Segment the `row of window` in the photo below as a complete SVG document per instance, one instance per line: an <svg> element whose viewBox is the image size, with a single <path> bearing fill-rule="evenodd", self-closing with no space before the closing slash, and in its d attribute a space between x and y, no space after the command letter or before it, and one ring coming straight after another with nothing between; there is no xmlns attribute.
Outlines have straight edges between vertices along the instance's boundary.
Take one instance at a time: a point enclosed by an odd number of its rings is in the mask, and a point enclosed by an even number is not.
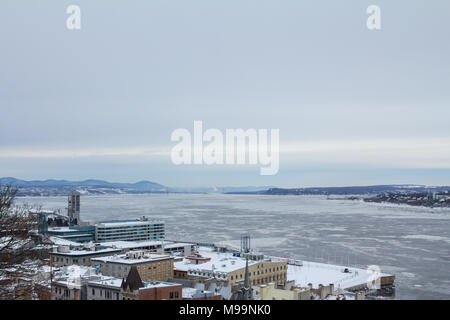
<svg viewBox="0 0 450 320"><path fill-rule="evenodd" d="M99 227L97 228L98 232L109 232L113 231L116 232L125 230L138 230L136 229L143 230L164 230L164 226L134 226L132 227L121 227L105 228Z"/></svg>
<svg viewBox="0 0 450 320"><path fill-rule="evenodd" d="M106 236L99 234L97 237L98 241L113 240L135 240L133 241L142 240L160 240L164 238L164 235L155 235L149 234L143 235L137 236L139 235L116 235Z"/></svg>
<svg viewBox="0 0 450 320"><path fill-rule="evenodd" d="M59 294L60 295L62 294L65 298L69 298L71 297L70 290L66 289L63 289L62 291L61 287L55 287L55 294Z"/></svg>
<svg viewBox="0 0 450 320"><path fill-rule="evenodd" d="M287 270L287 266L278 266L280 267L269 268L264 270L258 271L260 270L256 271L253 272L253 276L261 275L265 273L269 273L278 271ZM235 279L237 280L239 276L241 280L243 278L243 274L239 274L241 275L236 275ZM231 274L230 280L234 280L233 274L232 276ZM261 267L258 264L257 268ZM250 271L250 275L252 275L252 274ZM261 266L262 268L262 265Z"/></svg>
<svg viewBox="0 0 450 320"><path fill-rule="evenodd" d="M113 297L117 300L119 300L119 293L117 292L112 292L109 290L104 290L104 295L105 299L113 299ZM92 288L92 295L95 296L98 291L100 297L103 297L103 291L102 289L98 289Z"/></svg>

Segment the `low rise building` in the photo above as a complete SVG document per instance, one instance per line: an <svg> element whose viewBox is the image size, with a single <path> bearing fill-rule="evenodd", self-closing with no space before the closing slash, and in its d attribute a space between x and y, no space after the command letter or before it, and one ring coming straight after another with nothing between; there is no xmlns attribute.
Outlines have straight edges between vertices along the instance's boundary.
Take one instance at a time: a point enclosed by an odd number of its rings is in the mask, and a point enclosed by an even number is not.
<svg viewBox="0 0 450 320"><path fill-rule="evenodd" d="M121 295L123 300L182 300L182 286L181 284L158 281L142 281L139 273L136 267L132 266L128 275L125 281L123 281L121 288Z"/></svg>
<svg viewBox="0 0 450 320"><path fill-rule="evenodd" d="M122 300L121 290L122 282L123 284L123 279L116 278L112 277L105 277L105 278L89 281L87 284L87 300Z"/></svg>
<svg viewBox="0 0 450 320"><path fill-rule="evenodd" d="M228 252L218 252L211 248L201 248L197 255L185 257L182 261L175 262L174 273L175 278L188 279L202 279L206 280L211 279L233 286L243 283L245 276L245 267L246 261L244 257L239 254ZM259 285L274 282L280 285L285 285L287 274L287 263L284 261L274 261L267 259L262 255L253 254L249 256L249 273L251 285Z"/></svg>
<svg viewBox="0 0 450 320"><path fill-rule="evenodd" d="M59 246L54 248L50 254L51 264L56 267L75 265L86 266L91 266L91 259L93 258L113 255L114 254L119 254L122 252L120 249L106 248L100 248L93 246L88 248L65 246Z"/></svg>
<svg viewBox="0 0 450 320"><path fill-rule="evenodd" d="M275 282L271 282L271 283L254 287L254 292L256 297L260 300L311 300L311 291L309 287L303 288L299 288L294 286L288 285L284 287L278 287Z"/></svg>
<svg viewBox="0 0 450 320"><path fill-rule="evenodd" d="M142 280L165 281L169 278L173 277L174 258L166 254L158 254L145 251L131 251L125 254L116 255L96 258L91 258L91 265L105 275L120 278L126 278L132 267L135 266Z"/></svg>
<svg viewBox="0 0 450 320"><path fill-rule="evenodd" d="M103 279L102 275L97 273L95 269L88 267L74 265L66 267L62 267L60 271L55 274L55 279L51 283L52 300L87 300L87 283L90 281Z"/></svg>

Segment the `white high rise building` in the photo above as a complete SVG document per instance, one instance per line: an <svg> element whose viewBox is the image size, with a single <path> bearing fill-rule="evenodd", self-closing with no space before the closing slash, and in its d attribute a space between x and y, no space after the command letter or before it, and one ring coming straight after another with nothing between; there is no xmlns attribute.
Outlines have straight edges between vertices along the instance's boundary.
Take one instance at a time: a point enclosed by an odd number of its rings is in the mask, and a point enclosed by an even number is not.
<svg viewBox="0 0 450 320"><path fill-rule="evenodd" d="M144 218L133 220L122 220L106 221L100 222L95 225L95 238L97 242L122 241L132 241L155 240L163 240L165 235L165 226L163 221L155 221L149 220L143 217Z"/></svg>

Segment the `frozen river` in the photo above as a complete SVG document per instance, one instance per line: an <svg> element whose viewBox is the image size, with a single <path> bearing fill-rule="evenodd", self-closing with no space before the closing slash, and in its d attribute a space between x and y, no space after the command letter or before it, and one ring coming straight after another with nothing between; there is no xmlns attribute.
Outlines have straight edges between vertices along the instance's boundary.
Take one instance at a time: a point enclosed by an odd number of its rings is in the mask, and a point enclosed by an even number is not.
<svg viewBox="0 0 450 320"><path fill-rule="evenodd" d="M137 218L143 215L164 220L166 224L166 239L206 242L223 241L238 245L241 233L248 232L252 235L252 247L267 254L321 262L326 262L356 266L378 265L383 272L396 274L396 299L450 299L450 210L429 209L391 205L369 204L357 201L341 200L329 200L320 196L274 196L213 194L209 195L175 194L163 195L141 195L81 196L81 216L83 220L94 221L109 219ZM18 200L30 204L40 204L45 209L64 209L67 205L67 197L26 197Z"/></svg>

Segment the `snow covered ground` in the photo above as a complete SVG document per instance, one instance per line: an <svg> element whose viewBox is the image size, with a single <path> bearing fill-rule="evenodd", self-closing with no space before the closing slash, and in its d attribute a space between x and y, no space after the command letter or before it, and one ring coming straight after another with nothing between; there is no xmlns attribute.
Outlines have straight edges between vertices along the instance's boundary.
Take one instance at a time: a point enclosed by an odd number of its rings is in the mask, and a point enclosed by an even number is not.
<svg viewBox="0 0 450 320"><path fill-rule="evenodd" d="M288 281L294 280L297 286L307 286L310 282L314 288L318 288L319 284L326 286L333 283L336 289L345 289L365 284L370 283L374 280L380 279L380 277L389 275L380 272L377 268L364 269L311 262L303 261L303 266L293 265L288 265L287 277ZM348 272L344 272L347 268Z"/></svg>

